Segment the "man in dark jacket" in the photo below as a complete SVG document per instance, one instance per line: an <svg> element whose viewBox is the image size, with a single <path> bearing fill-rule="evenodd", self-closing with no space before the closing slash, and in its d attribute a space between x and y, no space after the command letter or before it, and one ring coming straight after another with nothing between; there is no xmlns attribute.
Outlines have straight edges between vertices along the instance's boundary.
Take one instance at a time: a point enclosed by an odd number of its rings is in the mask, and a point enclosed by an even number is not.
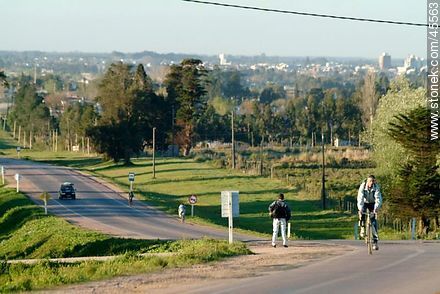
<svg viewBox="0 0 440 294"><path fill-rule="evenodd" d="M278 234L279 226L281 226L281 233L283 241L283 246L288 247L287 243L286 232L286 226L287 222L291 217L291 210L287 204L284 200L284 194L280 193L277 200L270 204L269 209L269 213L273 220L273 228L272 245L275 249L276 245L276 241Z"/></svg>

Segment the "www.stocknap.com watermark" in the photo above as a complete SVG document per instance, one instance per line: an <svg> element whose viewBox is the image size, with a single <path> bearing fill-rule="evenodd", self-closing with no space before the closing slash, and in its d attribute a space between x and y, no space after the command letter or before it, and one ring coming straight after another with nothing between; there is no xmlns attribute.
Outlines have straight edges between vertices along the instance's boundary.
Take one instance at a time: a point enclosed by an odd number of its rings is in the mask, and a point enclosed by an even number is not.
<svg viewBox="0 0 440 294"><path fill-rule="evenodd" d="M427 0L427 16L428 20L427 35L427 66L428 70L427 89L427 106L430 111L430 129L431 141L438 140L439 105L439 33L439 18L440 0Z"/></svg>

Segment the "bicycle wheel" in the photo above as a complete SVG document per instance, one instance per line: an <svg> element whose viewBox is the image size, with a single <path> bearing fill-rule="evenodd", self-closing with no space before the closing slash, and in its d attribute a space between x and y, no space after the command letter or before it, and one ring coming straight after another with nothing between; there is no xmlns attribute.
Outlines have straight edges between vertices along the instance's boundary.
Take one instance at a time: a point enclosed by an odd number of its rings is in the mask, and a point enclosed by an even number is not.
<svg viewBox="0 0 440 294"><path fill-rule="evenodd" d="M367 216L367 222L366 235L366 239L368 254L372 255L372 231L371 220L369 216Z"/></svg>

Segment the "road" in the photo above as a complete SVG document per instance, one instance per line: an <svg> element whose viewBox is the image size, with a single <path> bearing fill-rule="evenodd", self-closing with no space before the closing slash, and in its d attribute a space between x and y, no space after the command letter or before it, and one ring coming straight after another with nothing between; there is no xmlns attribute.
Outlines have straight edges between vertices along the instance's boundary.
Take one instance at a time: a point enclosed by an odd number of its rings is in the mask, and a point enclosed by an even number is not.
<svg viewBox="0 0 440 294"><path fill-rule="evenodd" d="M178 239L199 238L205 236L224 239L228 239L228 229L217 229L211 227L178 222L176 209L176 217L169 216L147 205L143 202L135 199L132 208L128 204L126 197L127 193L114 186L94 177L88 176L69 168L49 165L23 160L0 158L0 165L5 167L5 177L8 182L15 185L14 174L19 173L21 177L20 182L20 190L28 195L39 205L44 205L39 197L43 192L47 192L52 196L48 203L48 211L64 218L74 224L118 236L151 239ZM58 200L58 190L62 182L73 182L77 191L77 200L66 199ZM234 234L234 238L245 241L259 238L240 234Z"/></svg>
<svg viewBox="0 0 440 294"><path fill-rule="evenodd" d="M180 293L252 293L336 293L340 294L347 293L383 293L390 294L415 293L419 294L430 293L440 293L440 242L398 241L389 241L381 242L380 250L368 256L365 246L360 241L332 241L332 243L351 246L355 249L344 255L335 257L306 266L284 271L279 271L256 277L241 279L230 279L205 283L188 287ZM171 288L163 293L171 293L177 289Z"/></svg>

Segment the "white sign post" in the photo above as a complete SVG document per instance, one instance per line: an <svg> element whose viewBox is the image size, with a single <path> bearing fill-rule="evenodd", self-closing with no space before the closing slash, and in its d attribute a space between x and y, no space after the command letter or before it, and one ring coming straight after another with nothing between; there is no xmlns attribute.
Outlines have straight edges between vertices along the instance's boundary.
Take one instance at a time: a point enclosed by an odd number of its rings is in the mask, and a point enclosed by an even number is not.
<svg viewBox="0 0 440 294"><path fill-rule="evenodd" d="M16 148L18 158L20 158L20 154L21 148L22 147L18 146Z"/></svg>
<svg viewBox="0 0 440 294"><path fill-rule="evenodd" d="M6 183L5 182L5 178L4 180L5 175L5 171L4 166L1 166L1 172L2 180L2 184Z"/></svg>
<svg viewBox="0 0 440 294"><path fill-rule="evenodd" d="M135 173L131 172L129 172L128 177L130 184L130 193L133 189L133 184L135 177Z"/></svg>
<svg viewBox="0 0 440 294"><path fill-rule="evenodd" d="M16 186L16 192L19 192L19 186L20 176L19 174L15 174Z"/></svg>
<svg viewBox="0 0 440 294"><path fill-rule="evenodd" d="M228 217L229 244L233 243L233 217L239 217L239 192L237 191L222 191L221 194L222 217Z"/></svg>
<svg viewBox="0 0 440 294"><path fill-rule="evenodd" d="M197 202L197 197L196 195L192 195L188 197L188 201L191 205L191 217L195 216L194 215L194 204L198 203Z"/></svg>

